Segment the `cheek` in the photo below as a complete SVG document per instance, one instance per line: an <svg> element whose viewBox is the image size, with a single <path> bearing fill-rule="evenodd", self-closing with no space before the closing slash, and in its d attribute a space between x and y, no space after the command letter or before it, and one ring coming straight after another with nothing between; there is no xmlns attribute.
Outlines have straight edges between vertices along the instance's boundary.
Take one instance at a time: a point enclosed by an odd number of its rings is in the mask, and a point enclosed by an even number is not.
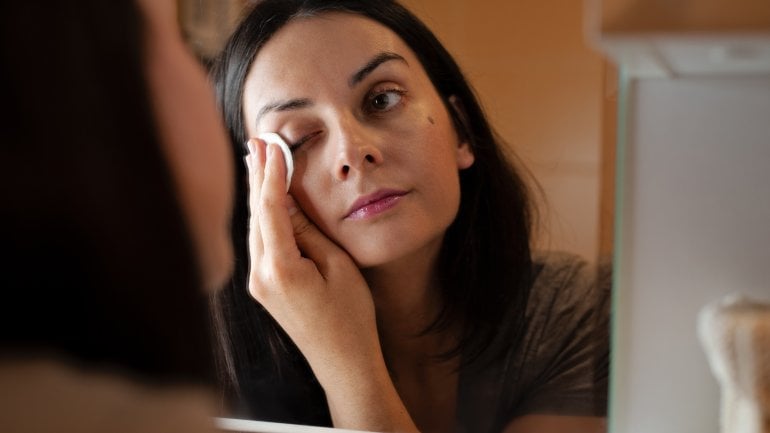
<svg viewBox="0 0 770 433"><path fill-rule="evenodd" d="M326 233L328 233L329 221L331 220L330 197L332 193L330 186L321 174L321 167L317 164L310 164L305 156L295 156L294 163L294 174L291 183L289 192L294 198L299 206L309 219Z"/></svg>
<svg viewBox="0 0 770 433"><path fill-rule="evenodd" d="M307 213L307 209L311 204L309 200L317 194L315 190L318 186L317 177L314 172L314 167L310 166L305 155L294 153L293 158L294 170L289 189L289 193L293 196L302 209Z"/></svg>
<svg viewBox="0 0 770 433"><path fill-rule="evenodd" d="M445 116L437 115L431 117L435 123L424 120L429 127L423 129L427 132L421 137L423 145L419 147L419 156L413 157L419 160L419 166L414 169L419 171L422 181L431 190L434 197L443 201L447 207L456 207L459 203L460 188L459 183L458 152L459 140L447 115Z"/></svg>
<svg viewBox="0 0 770 433"><path fill-rule="evenodd" d="M427 117L423 119L424 124L419 129L416 145L407 150L413 158L418 159L423 166L423 172L438 174L445 177L448 173L453 174L458 170L457 154L460 144L459 139L447 116L443 117L439 116L431 116L429 121Z"/></svg>

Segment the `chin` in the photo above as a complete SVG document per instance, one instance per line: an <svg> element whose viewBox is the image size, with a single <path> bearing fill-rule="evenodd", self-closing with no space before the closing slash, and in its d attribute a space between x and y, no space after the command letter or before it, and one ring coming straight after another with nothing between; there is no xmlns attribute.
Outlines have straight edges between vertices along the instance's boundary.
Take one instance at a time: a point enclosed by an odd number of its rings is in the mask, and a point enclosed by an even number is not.
<svg viewBox="0 0 770 433"><path fill-rule="evenodd" d="M394 245L390 243L385 244L381 242L370 240L369 242L359 243L356 247L346 248L351 257L359 268L372 268L385 265L393 262L406 255L410 248L404 248L404 245Z"/></svg>
<svg viewBox="0 0 770 433"><path fill-rule="evenodd" d="M372 251L363 253L356 254L350 253L357 267L361 269L374 268L385 265L398 259L396 256L382 253L384 251Z"/></svg>
<svg viewBox="0 0 770 433"><path fill-rule="evenodd" d="M437 257L445 234L455 215L449 212L442 213L412 212L402 214L397 218L389 218L377 224L371 224L357 230L346 233L337 239L337 243L345 249L360 269L383 267L391 264L408 266L414 262L423 262Z"/></svg>
<svg viewBox="0 0 770 433"><path fill-rule="evenodd" d="M370 269L398 263L406 264L416 261L420 261L432 255L438 255L442 239L443 239L443 232L439 235L428 239L421 240L414 237L403 237L391 236L388 242L367 242L363 248L357 248L347 249L357 266L361 269ZM412 242L393 242L399 239L408 239Z"/></svg>

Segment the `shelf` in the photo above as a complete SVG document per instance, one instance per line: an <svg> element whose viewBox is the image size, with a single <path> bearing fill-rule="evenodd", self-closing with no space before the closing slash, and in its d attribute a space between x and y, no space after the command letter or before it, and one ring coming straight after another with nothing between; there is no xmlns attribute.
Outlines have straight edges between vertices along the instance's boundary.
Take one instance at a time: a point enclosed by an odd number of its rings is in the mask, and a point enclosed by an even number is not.
<svg viewBox="0 0 770 433"><path fill-rule="evenodd" d="M658 77L675 78L684 76L715 75L747 75L770 74L770 0L585 0L588 38L598 50L622 67L630 77Z"/></svg>
<svg viewBox="0 0 770 433"><path fill-rule="evenodd" d="M623 68L631 77L646 78L656 77L673 78L686 76L717 75L753 75L770 74L770 32L762 34L738 34L725 32L697 34L692 33L646 34L603 34L595 44L608 57Z"/></svg>

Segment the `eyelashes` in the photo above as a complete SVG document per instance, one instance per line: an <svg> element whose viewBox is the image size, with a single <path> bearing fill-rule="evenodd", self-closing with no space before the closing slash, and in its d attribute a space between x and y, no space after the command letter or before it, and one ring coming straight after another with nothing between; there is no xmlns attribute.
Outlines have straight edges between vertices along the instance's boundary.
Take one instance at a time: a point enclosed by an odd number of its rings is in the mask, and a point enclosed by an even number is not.
<svg viewBox="0 0 770 433"><path fill-rule="evenodd" d="M406 94L406 90L399 88L390 88L373 92L367 97L364 106L364 111L372 113L381 113L391 111L403 103L403 100Z"/></svg>
<svg viewBox="0 0 770 433"><path fill-rule="evenodd" d="M321 131L316 131L312 133L304 136L298 140L289 144L289 149L293 152L297 149L303 144L321 133Z"/></svg>

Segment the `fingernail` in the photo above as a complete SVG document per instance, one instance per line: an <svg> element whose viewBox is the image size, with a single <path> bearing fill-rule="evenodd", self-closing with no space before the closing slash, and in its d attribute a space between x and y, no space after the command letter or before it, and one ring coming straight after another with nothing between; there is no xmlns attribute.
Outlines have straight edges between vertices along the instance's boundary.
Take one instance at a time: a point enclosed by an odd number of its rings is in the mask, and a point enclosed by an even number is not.
<svg viewBox="0 0 770 433"><path fill-rule="evenodd" d="M247 139L246 145L249 151L249 153L254 154L256 151L255 145L251 139L249 139L248 141Z"/></svg>

